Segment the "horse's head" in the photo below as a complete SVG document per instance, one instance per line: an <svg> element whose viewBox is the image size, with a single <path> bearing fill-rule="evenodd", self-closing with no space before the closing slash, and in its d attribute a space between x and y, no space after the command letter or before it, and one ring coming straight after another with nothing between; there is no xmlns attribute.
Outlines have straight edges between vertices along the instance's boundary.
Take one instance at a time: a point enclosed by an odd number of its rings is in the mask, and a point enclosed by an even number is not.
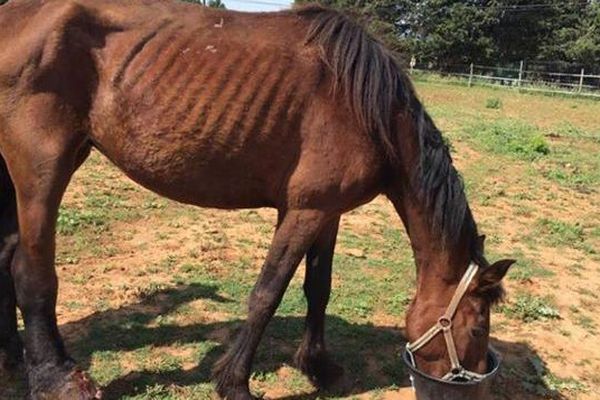
<svg viewBox="0 0 600 400"><path fill-rule="evenodd" d="M460 281L448 281L440 279L433 282L430 288L420 290L412 303L407 315L407 335L410 342L407 348L414 360L415 366L422 372L431 376L448 380L475 380L488 372L487 357L489 345L490 311L493 304L501 300L504 293L501 282L514 260L502 260L490 265L481 255L477 264L471 263Z"/></svg>

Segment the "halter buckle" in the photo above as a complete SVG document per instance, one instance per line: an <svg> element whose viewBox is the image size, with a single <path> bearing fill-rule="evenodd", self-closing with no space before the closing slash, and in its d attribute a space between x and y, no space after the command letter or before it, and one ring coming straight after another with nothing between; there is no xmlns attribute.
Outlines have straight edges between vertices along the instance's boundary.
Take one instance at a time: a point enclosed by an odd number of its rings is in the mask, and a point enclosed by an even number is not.
<svg viewBox="0 0 600 400"><path fill-rule="evenodd" d="M445 330L453 328L452 327L452 320L449 318L445 316L443 316L439 318L438 322L441 327Z"/></svg>

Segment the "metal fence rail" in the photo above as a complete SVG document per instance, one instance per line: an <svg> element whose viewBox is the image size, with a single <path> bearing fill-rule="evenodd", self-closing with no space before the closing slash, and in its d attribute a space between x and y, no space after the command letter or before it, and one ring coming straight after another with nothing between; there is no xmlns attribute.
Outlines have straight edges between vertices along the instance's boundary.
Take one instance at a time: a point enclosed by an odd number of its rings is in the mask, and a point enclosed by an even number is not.
<svg viewBox="0 0 600 400"><path fill-rule="evenodd" d="M579 73L552 71L541 69L535 69L534 65L527 67L522 61L518 68L511 66L502 66L480 65L475 63L458 65L453 65L442 71L424 66L418 66L412 61L410 71L435 73L444 76L451 76L465 81L469 86L480 85L519 89L519 90L571 95L600 98L600 75L586 74L583 68Z"/></svg>

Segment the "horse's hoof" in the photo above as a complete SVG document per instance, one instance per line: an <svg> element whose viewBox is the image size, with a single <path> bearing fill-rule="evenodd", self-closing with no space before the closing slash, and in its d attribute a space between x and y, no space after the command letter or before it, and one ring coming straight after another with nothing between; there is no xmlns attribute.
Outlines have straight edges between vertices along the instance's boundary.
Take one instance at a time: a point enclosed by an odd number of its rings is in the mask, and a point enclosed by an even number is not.
<svg viewBox="0 0 600 400"><path fill-rule="evenodd" d="M241 371L236 369L236 365L229 353L227 354L215 363L213 370L213 379L215 383L215 389L221 399L228 400L258 400L257 398L251 395L247 382L241 382L237 377L246 375Z"/></svg>
<svg viewBox="0 0 600 400"><path fill-rule="evenodd" d="M237 389L231 389L226 391L226 393L222 394L221 395L224 400L260 400L260 399L252 395L251 394L247 388L241 388Z"/></svg>
<svg viewBox="0 0 600 400"><path fill-rule="evenodd" d="M319 388L324 389L330 388L336 385L340 381L344 374L344 368L327 358L324 362L320 364L314 365L312 369L312 373L308 375L309 379Z"/></svg>
<svg viewBox="0 0 600 400"><path fill-rule="evenodd" d="M301 351L295 356L295 361L297 368L301 370L315 386L321 389L325 389L330 388L340 381L340 380L344 374L344 369L340 366L331 360L327 353L323 352L311 356Z"/></svg>
<svg viewBox="0 0 600 400"><path fill-rule="evenodd" d="M7 346L0 349L0 373L13 373L19 370L19 369L23 364L24 359L23 354L23 348L19 339L13 341Z"/></svg>
<svg viewBox="0 0 600 400"><path fill-rule="evenodd" d="M66 375L62 382L62 383L42 393L32 394L32 399L37 400L98 400L102 399L102 393L96 386L87 373L79 370L75 370Z"/></svg>
<svg viewBox="0 0 600 400"><path fill-rule="evenodd" d="M7 355L0 351L0 376L5 375L11 375L18 371L22 365L22 359L13 358Z"/></svg>
<svg viewBox="0 0 600 400"><path fill-rule="evenodd" d="M260 398L253 396L250 392L247 386L238 386L228 385L222 382L217 382L216 390L220 398L224 400L260 400Z"/></svg>

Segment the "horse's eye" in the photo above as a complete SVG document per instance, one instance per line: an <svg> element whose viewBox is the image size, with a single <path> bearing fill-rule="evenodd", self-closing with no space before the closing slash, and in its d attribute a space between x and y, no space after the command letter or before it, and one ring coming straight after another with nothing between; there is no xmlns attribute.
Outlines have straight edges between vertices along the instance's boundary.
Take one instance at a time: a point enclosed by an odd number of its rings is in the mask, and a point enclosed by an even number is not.
<svg viewBox="0 0 600 400"><path fill-rule="evenodd" d="M472 328L471 333L472 336L477 338L484 337L487 333L487 329L486 329L482 327L474 327L476 328Z"/></svg>

